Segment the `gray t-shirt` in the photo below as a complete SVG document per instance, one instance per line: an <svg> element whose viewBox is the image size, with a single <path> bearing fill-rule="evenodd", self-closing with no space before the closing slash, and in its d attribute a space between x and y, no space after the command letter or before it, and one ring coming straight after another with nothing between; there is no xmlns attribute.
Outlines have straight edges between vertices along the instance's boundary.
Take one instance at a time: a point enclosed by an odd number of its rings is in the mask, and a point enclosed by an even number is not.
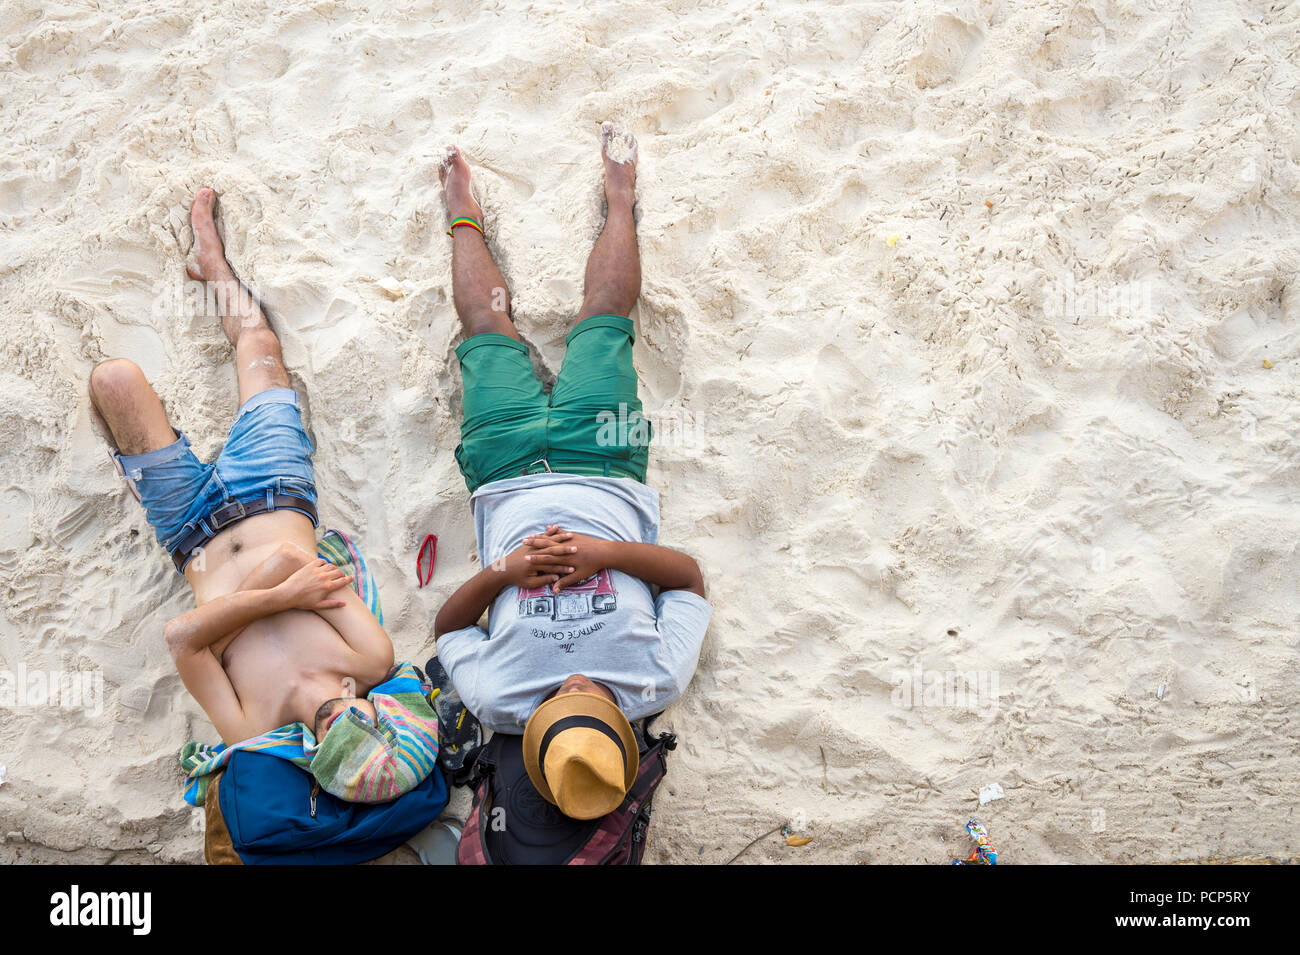
<svg viewBox="0 0 1300 955"><path fill-rule="evenodd" d="M647 583L615 570L607 570L554 596L545 588L505 587L491 605L488 632L476 626L444 634L437 642L437 655L467 707L489 730L520 735L535 707L570 676L579 673L610 688L624 713L631 721L662 710L680 695L693 675L712 609L706 600L688 591L666 590L655 600ZM541 533L550 525L609 540L656 544L659 524L658 492L632 479L542 473L493 482L480 488L471 499L480 557L485 567L517 548L524 536Z"/></svg>

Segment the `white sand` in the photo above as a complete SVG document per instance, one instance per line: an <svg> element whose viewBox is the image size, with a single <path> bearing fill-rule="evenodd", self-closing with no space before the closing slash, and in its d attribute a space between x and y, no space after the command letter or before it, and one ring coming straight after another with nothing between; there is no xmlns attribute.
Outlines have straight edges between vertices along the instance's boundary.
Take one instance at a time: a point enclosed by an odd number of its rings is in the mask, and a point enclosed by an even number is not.
<svg viewBox="0 0 1300 955"><path fill-rule="evenodd" d="M325 2L129 5L11 1L0 12L0 311L0 555L3 670L100 673L101 712L29 704L0 714L0 860L199 861L202 839L181 799L174 757L184 741L215 735L174 674L160 630L191 598L112 471L84 389L94 362L122 354L138 361L202 456L216 453L236 408L232 356L214 319L159 299L179 282L192 238L185 210L198 186L215 186L231 263L265 298L310 411L324 524L355 532L376 569L398 655L424 661L438 604L474 569L472 527L455 461L460 388L447 242L434 169L449 140L470 156L520 326L548 372L556 370L600 217L598 122L613 117L640 135L640 230L645 278L636 351L647 409L660 425L649 481L663 491L663 540L700 558L716 612L694 684L663 720L682 737L655 813L649 860L722 862L783 821L815 840L801 849L768 835L744 861L941 862L970 847L962 825L980 817L1007 862L1146 861L1297 854L1300 721L1295 720L1300 350L1297 8L1276 2L598 3L348 5ZM972 671L983 709L901 699L897 674ZM434 586L414 589L414 550L428 531L441 538ZM1006 796L981 808L976 792L994 782Z"/></svg>

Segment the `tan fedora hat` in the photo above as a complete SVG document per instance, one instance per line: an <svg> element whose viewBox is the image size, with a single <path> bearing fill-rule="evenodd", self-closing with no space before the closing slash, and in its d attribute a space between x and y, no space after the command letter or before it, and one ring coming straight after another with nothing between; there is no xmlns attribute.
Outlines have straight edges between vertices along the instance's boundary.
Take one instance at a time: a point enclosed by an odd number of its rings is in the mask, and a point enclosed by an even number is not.
<svg viewBox="0 0 1300 955"><path fill-rule="evenodd" d="M526 725L522 745L525 767L531 781L540 794L567 815L576 819L596 819L616 809L622 802L636 777L639 766L639 751L631 725L619 707L604 697L592 693L574 692L553 697L538 706Z"/></svg>

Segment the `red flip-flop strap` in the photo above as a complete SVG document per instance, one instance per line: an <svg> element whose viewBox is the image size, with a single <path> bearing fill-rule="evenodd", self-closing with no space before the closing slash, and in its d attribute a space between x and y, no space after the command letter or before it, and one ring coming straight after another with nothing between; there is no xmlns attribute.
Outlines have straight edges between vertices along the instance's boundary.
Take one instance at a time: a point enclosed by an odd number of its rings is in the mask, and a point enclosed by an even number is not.
<svg viewBox="0 0 1300 955"><path fill-rule="evenodd" d="M417 577L418 585L420 589L431 581L436 563L436 553L437 539L435 534L428 534L423 542L417 555ZM432 550L427 579L424 575L423 568L423 561L424 553L432 547Z"/></svg>

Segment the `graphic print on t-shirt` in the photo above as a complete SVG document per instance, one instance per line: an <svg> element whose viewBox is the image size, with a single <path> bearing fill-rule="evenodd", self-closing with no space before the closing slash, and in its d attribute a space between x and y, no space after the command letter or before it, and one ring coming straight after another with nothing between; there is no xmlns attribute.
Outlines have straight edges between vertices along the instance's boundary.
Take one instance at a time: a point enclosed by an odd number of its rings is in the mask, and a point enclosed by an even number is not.
<svg viewBox="0 0 1300 955"><path fill-rule="evenodd" d="M617 593L610 570L604 569L591 577L556 594L546 586L534 588L518 587L518 618L536 623L530 633L535 638L554 641L566 653L573 653L576 640L604 628L604 621L597 619L617 609Z"/></svg>
<svg viewBox="0 0 1300 955"><path fill-rule="evenodd" d="M596 574L554 595L547 585L529 589L518 587L518 617L565 622L585 619L612 612L617 607L617 594L610 571L604 568Z"/></svg>

